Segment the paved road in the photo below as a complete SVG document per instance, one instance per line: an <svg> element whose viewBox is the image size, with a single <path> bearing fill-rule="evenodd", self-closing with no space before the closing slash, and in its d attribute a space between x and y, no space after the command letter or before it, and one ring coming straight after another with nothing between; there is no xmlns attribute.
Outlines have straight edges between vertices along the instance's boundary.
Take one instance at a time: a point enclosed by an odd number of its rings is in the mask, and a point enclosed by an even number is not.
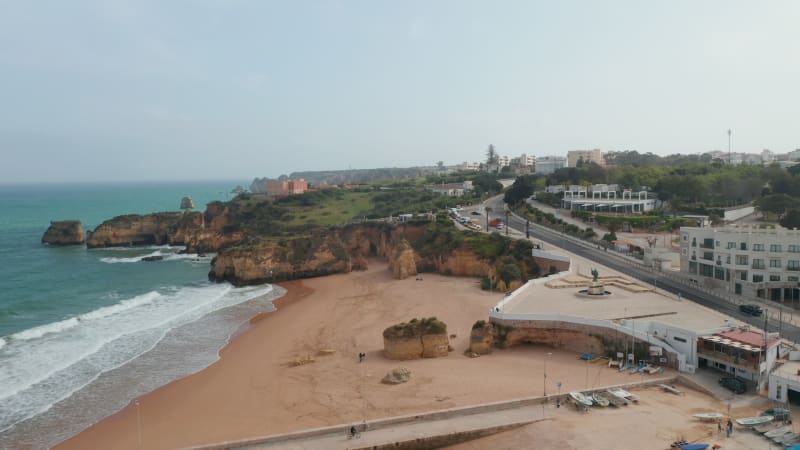
<svg viewBox="0 0 800 450"><path fill-rule="evenodd" d="M737 305L670 279L651 272L640 265L626 261L616 256L595 248L586 243L578 243L560 233L532 223L529 228L531 237L598 263L664 290L713 309L741 321L763 329L765 324L763 317L756 317L742 314L739 310ZM774 332L780 328L781 336L794 342L800 342L800 328L784 321L781 325L778 320L768 319L768 330ZM490 198L486 203L495 211L489 216L504 217L504 204L501 196ZM511 228L524 233L526 224L524 219L511 214L509 220Z"/></svg>

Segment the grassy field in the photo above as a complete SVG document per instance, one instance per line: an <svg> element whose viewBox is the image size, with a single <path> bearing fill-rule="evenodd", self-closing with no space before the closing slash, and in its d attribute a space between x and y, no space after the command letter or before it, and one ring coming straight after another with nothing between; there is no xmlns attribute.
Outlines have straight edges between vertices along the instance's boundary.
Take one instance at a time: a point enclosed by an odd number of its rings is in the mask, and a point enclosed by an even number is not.
<svg viewBox="0 0 800 450"><path fill-rule="evenodd" d="M297 204L292 206L292 220L288 221L286 225L295 226L307 224L326 225L336 225L345 223L355 218L360 214L371 209L372 205L373 192L341 192L342 195L332 195L327 197L324 202L318 204L308 205Z"/></svg>

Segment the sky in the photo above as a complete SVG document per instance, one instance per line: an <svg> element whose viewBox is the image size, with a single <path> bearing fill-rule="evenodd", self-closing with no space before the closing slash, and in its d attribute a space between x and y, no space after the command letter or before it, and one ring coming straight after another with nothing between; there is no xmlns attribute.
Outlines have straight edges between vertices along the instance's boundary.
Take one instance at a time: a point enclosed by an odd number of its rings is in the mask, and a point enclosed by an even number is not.
<svg viewBox="0 0 800 450"><path fill-rule="evenodd" d="M0 182L239 179L287 174L294 171L432 165L441 160L447 165L483 160L489 143L502 155L563 155L574 149L632 150L665 154L727 150L729 128L733 152L787 152L800 147L800 1L698 1L408 1L70 0L0 0Z"/></svg>

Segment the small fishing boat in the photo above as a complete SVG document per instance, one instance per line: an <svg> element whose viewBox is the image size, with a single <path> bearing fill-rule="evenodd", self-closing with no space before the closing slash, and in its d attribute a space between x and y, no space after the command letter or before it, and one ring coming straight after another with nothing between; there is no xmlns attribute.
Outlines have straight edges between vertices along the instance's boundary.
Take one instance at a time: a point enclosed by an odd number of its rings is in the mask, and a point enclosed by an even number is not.
<svg viewBox="0 0 800 450"><path fill-rule="evenodd" d="M707 413L703 413L693 414L693 417L705 421L717 421L722 419L726 416L724 414L715 412L711 412Z"/></svg>
<svg viewBox="0 0 800 450"><path fill-rule="evenodd" d="M578 407L585 407L587 408L592 406L592 402L591 398L587 396L580 392L569 392L569 396Z"/></svg>
<svg viewBox="0 0 800 450"><path fill-rule="evenodd" d="M684 444L680 445L680 449L683 450L704 450L708 448L710 444L704 443L693 443L691 444Z"/></svg>
<svg viewBox="0 0 800 450"><path fill-rule="evenodd" d="M682 395L683 393L675 387L664 384L658 384L658 387L662 388L664 391L675 394L676 395Z"/></svg>
<svg viewBox="0 0 800 450"><path fill-rule="evenodd" d="M605 407L609 406L610 404L610 400L598 392L594 392L591 396L593 403L598 406Z"/></svg>
<svg viewBox="0 0 800 450"><path fill-rule="evenodd" d="M738 425L745 427L754 427L764 425L773 421L775 417L767 415L768 416L757 416L753 417L741 418L735 420Z"/></svg>
<svg viewBox="0 0 800 450"><path fill-rule="evenodd" d="M663 373L664 370L663 367L654 366L650 366L649 370L648 368L647 371L648 373L652 375L656 373Z"/></svg>
<svg viewBox="0 0 800 450"><path fill-rule="evenodd" d="M611 405L616 407L627 406L629 402L627 399L616 396L618 395L613 394L606 390L604 397L609 401Z"/></svg>
<svg viewBox="0 0 800 450"><path fill-rule="evenodd" d="M639 364L635 366L630 370L630 374L633 374L631 375L638 373L644 366L644 364L643 363L639 363Z"/></svg>
<svg viewBox="0 0 800 450"><path fill-rule="evenodd" d="M633 402L637 402L641 399L636 395L631 393L620 388L613 388L607 390L607 392Z"/></svg>
<svg viewBox="0 0 800 450"><path fill-rule="evenodd" d="M630 368L632 366L628 363L623 364L621 361L619 371L622 372L624 372Z"/></svg>
<svg viewBox="0 0 800 450"><path fill-rule="evenodd" d="M784 426L766 432L765 431L764 436L770 439L781 436L792 431L792 428L789 426Z"/></svg>

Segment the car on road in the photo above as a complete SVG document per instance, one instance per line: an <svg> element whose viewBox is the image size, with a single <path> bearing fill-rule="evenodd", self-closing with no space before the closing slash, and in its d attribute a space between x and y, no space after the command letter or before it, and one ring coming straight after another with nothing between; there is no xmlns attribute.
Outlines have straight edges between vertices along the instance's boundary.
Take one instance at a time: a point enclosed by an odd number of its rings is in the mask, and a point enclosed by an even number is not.
<svg viewBox="0 0 800 450"><path fill-rule="evenodd" d="M747 387L744 381L737 378L731 377L724 377L719 379L719 384L724 387L732 391L737 394L741 394L747 392Z"/></svg>
<svg viewBox="0 0 800 450"><path fill-rule="evenodd" d="M785 421L790 419L791 413L789 410L782 408L769 408L761 413L760 416L773 416L776 421Z"/></svg>
<svg viewBox="0 0 800 450"><path fill-rule="evenodd" d="M477 211L472 211L471 214L474 215L481 215L481 212Z"/></svg>
<svg viewBox="0 0 800 450"><path fill-rule="evenodd" d="M739 306L740 311L751 315L758 316L762 315L763 311L759 305L755 304L743 304Z"/></svg>

